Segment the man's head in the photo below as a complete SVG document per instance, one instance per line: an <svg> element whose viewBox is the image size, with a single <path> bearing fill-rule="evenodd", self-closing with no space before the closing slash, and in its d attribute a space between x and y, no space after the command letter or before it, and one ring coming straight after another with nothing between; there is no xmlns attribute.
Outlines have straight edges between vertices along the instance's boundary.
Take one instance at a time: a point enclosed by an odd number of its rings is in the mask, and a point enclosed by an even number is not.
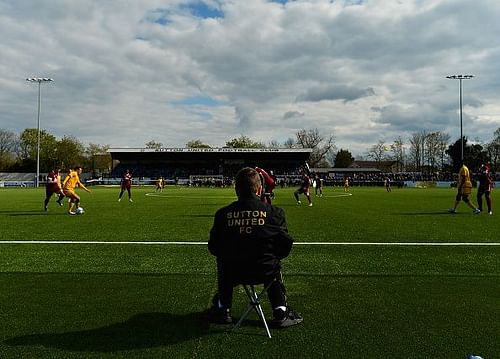
<svg viewBox="0 0 500 359"><path fill-rule="evenodd" d="M235 187L236 193L238 197L248 197L254 194L260 195L262 187L260 176L258 172L254 169L249 167L245 167L238 172L235 179Z"/></svg>
<svg viewBox="0 0 500 359"><path fill-rule="evenodd" d="M81 174L83 169L82 168L80 165L76 165L73 169L75 171L79 174Z"/></svg>

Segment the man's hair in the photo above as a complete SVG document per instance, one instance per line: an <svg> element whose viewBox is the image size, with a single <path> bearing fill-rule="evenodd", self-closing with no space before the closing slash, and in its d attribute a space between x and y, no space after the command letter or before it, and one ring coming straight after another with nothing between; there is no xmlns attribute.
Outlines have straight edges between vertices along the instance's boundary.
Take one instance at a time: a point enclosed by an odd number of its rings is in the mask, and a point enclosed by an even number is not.
<svg viewBox="0 0 500 359"><path fill-rule="evenodd" d="M256 193L261 185L261 179L259 173L254 169L249 167L245 167L239 171L236 175L235 182L235 189L238 196L248 196Z"/></svg>

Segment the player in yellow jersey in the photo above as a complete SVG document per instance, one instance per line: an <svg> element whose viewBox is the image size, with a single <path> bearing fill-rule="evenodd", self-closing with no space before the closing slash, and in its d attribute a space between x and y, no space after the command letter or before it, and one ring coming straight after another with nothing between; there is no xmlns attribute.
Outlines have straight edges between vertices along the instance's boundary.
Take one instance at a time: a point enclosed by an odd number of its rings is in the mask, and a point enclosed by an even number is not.
<svg viewBox="0 0 500 359"><path fill-rule="evenodd" d="M164 179L161 175L156 181L156 185L155 192L159 191L162 192L165 185Z"/></svg>
<svg viewBox="0 0 500 359"><path fill-rule="evenodd" d="M469 170L465 164L463 164L459 172L457 184L457 195L456 195L454 207L449 209L449 213L457 213L456 209L458 206L461 199L465 203L472 209L474 214L479 214L481 211L474 205L473 205L469 199L469 195L471 194L472 190L472 184Z"/></svg>
<svg viewBox="0 0 500 359"><path fill-rule="evenodd" d="M349 177L345 177L344 180L344 192L349 192Z"/></svg>
<svg viewBox="0 0 500 359"><path fill-rule="evenodd" d="M69 206L68 213L72 215L77 213L73 210L79 207L80 197L76 193L74 188L79 187L90 193L91 191L84 186L81 182L79 176L82 172L82 166L75 166L69 173L65 178L63 184L63 192L66 197L69 197Z"/></svg>

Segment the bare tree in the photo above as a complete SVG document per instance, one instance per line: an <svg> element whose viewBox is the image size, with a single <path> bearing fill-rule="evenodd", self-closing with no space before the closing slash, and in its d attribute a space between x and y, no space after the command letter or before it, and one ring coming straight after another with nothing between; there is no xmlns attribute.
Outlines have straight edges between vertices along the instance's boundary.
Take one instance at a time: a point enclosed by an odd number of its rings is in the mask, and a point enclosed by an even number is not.
<svg viewBox="0 0 500 359"><path fill-rule="evenodd" d="M284 147L287 148L294 148L295 146L295 140L292 138L288 138L284 143Z"/></svg>
<svg viewBox="0 0 500 359"><path fill-rule="evenodd" d="M394 156L394 160L397 162L397 168L398 172L402 172L404 169L404 144L402 139L400 135L390 146L392 152Z"/></svg>
<svg viewBox="0 0 500 359"><path fill-rule="evenodd" d="M437 132L439 133L438 140L438 150L440 161L440 165L441 171L444 171L444 167L446 154L446 151L448 148L450 140L450 135L446 133L441 132Z"/></svg>
<svg viewBox="0 0 500 359"><path fill-rule="evenodd" d="M494 133L494 137L492 141L486 145L486 149L487 149L491 164L494 171L497 171L500 159L500 128L498 128Z"/></svg>
<svg viewBox="0 0 500 359"><path fill-rule="evenodd" d="M335 149L334 139L333 135L326 137L321 134L318 129L301 129L296 134L296 146L300 148L311 148L312 152L310 156L309 163L312 167L324 167L330 165L326 159L328 153Z"/></svg>
<svg viewBox="0 0 500 359"><path fill-rule="evenodd" d="M386 159L386 153L388 149L383 140L379 140L379 142L371 147L368 151L367 155L370 159L371 158L377 162L377 167L380 168L382 160Z"/></svg>
<svg viewBox="0 0 500 359"><path fill-rule="evenodd" d="M410 136L409 140L410 144L409 153L409 158L412 162L412 166L415 171L422 171L423 159L423 150L425 141L426 133L427 132L423 131L419 133L414 133Z"/></svg>
<svg viewBox="0 0 500 359"><path fill-rule="evenodd" d="M19 145L19 141L18 136L14 132L4 129L0 129L0 169L7 167L14 162L14 153L17 149Z"/></svg>

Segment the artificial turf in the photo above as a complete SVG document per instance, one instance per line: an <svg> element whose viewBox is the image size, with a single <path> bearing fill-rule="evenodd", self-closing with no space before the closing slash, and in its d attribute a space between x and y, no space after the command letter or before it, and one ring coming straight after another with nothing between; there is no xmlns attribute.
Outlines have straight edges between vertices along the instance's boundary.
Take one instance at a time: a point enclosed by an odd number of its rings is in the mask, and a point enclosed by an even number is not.
<svg viewBox="0 0 500 359"><path fill-rule="evenodd" d="M41 210L44 192L40 189L0 189L0 241L21 240L87 241L79 244L0 243L0 357L57 358L157 357L162 358L232 358L243 355L252 357L295 358L460 358L472 353L488 358L500 357L500 246L404 246L374 245L387 242L451 243L499 243L497 235L500 225L495 215L473 215L462 204L458 215L449 215L445 210L453 203L454 191L446 189L395 189L390 194L379 188L352 188L352 196L345 196L341 189L326 188L323 198L313 197L314 207L297 206L289 189L278 189L275 203L285 209L290 229L297 242L289 258L284 260L283 269L290 304L305 316L301 326L273 331L270 341L254 316L235 333L227 326L209 325L202 316L215 290L215 265L204 244L96 244L91 241L206 242L215 209L235 199L231 189L192 189L172 187L154 197L151 188L133 188L134 202L117 202L118 188L94 188L92 195L82 194L85 216L69 216L53 202L46 214ZM246 305L244 294L238 289L232 313L236 318ZM331 242L369 242L374 244L331 245ZM269 314L268 302L263 309Z"/></svg>

